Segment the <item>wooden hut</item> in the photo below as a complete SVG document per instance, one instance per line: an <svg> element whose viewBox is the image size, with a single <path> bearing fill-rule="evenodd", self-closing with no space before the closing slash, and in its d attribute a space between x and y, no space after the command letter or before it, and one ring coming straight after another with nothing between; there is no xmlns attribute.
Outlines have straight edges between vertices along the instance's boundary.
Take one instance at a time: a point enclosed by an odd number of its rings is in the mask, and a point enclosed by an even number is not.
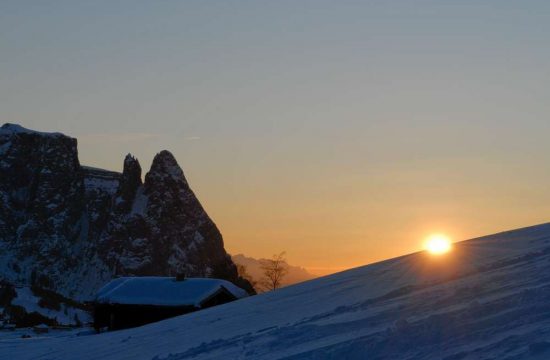
<svg viewBox="0 0 550 360"><path fill-rule="evenodd" d="M134 327L176 316L232 301L249 295L244 290L225 280L206 278L141 277L122 277L113 280L100 289L94 303L94 326L97 332L104 328L112 330Z"/></svg>

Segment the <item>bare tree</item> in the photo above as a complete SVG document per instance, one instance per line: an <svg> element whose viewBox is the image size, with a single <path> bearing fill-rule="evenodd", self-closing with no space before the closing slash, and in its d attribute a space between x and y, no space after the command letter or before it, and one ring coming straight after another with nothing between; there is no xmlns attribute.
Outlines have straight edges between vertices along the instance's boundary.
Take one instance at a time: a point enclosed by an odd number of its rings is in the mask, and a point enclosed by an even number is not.
<svg viewBox="0 0 550 360"><path fill-rule="evenodd" d="M264 291L269 291L277 289L281 287L283 278L288 272L288 265L285 258L286 252L281 252L281 253L273 255L272 259L267 259L261 260L261 268L263 271L264 276L259 283L259 287Z"/></svg>

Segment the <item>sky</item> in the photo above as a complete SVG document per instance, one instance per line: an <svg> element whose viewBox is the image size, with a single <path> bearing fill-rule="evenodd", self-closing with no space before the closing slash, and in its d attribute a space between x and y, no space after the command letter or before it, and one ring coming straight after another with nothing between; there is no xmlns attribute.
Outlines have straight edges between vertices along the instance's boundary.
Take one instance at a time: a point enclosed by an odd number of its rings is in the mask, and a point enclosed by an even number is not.
<svg viewBox="0 0 550 360"><path fill-rule="evenodd" d="M550 221L550 1L467 0L455 1L144 1L22 1L0 0L0 123L11 122L42 131L59 131L78 138L81 164L120 171L125 153L135 154L146 172L155 154L166 148L174 154L195 192L223 234L227 251L265 258L284 250L289 261L320 275L420 250L427 235L443 232L456 241L499 231Z"/></svg>

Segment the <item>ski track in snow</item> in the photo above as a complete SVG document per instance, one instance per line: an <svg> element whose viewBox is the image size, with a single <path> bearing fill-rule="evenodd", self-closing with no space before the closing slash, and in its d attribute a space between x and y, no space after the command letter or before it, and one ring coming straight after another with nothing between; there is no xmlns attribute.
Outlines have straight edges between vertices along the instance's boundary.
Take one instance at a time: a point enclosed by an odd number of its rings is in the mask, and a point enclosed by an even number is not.
<svg viewBox="0 0 550 360"><path fill-rule="evenodd" d="M22 339L0 339L0 359L152 359L159 360L214 359L438 359L452 360L473 359L550 359L550 230L550 223L455 244L453 252L437 258L421 252L340 273L139 328L96 335Z"/></svg>

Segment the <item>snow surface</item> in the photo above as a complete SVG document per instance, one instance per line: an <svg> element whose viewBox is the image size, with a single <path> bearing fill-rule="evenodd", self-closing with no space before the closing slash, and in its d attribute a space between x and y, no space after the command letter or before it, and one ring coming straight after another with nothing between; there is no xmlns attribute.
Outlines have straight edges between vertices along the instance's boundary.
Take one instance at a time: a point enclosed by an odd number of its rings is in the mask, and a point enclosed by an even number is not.
<svg viewBox="0 0 550 360"><path fill-rule="evenodd" d="M0 340L0 359L142 359L153 360L210 359L447 359L550 359L550 223L455 244L452 253L437 257L421 252L354 269L175 318L133 329L79 337L15 339Z"/></svg>
<svg viewBox="0 0 550 360"><path fill-rule="evenodd" d="M40 298L34 295L30 287L18 287L15 289L17 296L12 300L12 305L16 305L25 308L26 312L29 313L36 312L48 318L56 320L58 324L65 325L76 325L77 323L76 319L83 323L89 323L93 320L88 312L72 307L66 306L66 304L60 304L60 309L58 310L50 309L39 306Z"/></svg>
<svg viewBox="0 0 550 360"><path fill-rule="evenodd" d="M146 215L146 211L147 207L148 199L147 195L145 193L145 189L143 185L138 188L134 201L132 205L131 215L137 215L135 214L142 215L142 216Z"/></svg>
<svg viewBox="0 0 550 360"><path fill-rule="evenodd" d="M0 344L2 341L9 340L20 339L24 336L28 338L36 338L67 337L84 336L93 335L97 332L91 327L65 328L60 328L50 327L48 331L49 332L37 334L32 326L29 328L17 328L9 330L5 329L0 329Z"/></svg>
<svg viewBox="0 0 550 360"><path fill-rule="evenodd" d="M3 155L8 151L12 144L10 141L7 141L7 142L1 145L0 146L0 155ZM1 133L1 129L0 127L0 131Z"/></svg>
<svg viewBox="0 0 550 360"><path fill-rule="evenodd" d="M119 184L118 179L107 179L103 178L85 177L84 180L85 189L89 191L90 190L100 189L105 191L110 194L114 194L116 191Z"/></svg>
<svg viewBox="0 0 550 360"><path fill-rule="evenodd" d="M97 301L101 303L145 305L174 306L183 306L190 305L199 307L202 302L212 295L223 288L227 290L239 299L248 296L246 292L227 281L218 279L204 278L188 278L182 281L177 281L172 277L121 277L111 281L98 291Z"/></svg>
<svg viewBox="0 0 550 360"><path fill-rule="evenodd" d="M88 166L81 166L85 174L84 179L84 184L86 191L95 190L102 190L112 195L114 195L118 187L121 174L116 172L106 170L92 167Z"/></svg>

